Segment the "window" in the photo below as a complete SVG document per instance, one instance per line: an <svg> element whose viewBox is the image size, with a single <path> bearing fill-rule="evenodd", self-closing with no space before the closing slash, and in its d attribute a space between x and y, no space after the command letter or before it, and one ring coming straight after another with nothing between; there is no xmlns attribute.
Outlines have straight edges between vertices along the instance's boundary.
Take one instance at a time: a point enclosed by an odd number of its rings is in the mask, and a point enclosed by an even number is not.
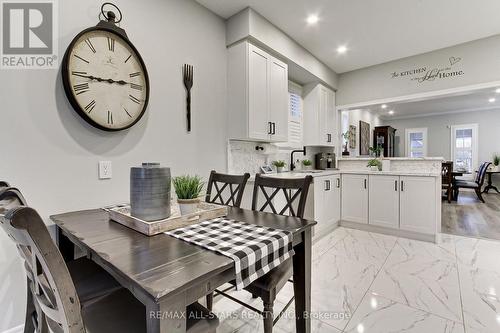
<svg viewBox="0 0 500 333"><path fill-rule="evenodd" d="M451 145L452 160L454 163L454 169L464 171L471 179L473 176L473 172L478 168L478 159L477 155L478 151L478 143L477 136L478 124L470 124L468 125L457 125L451 126L451 139L452 147Z"/></svg>
<svg viewBox="0 0 500 333"><path fill-rule="evenodd" d="M423 157L427 156L427 128L415 128L411 129L405 129L406 137L406 156L414 158Z"/></svg>
<svg viewBox="0 0 500 333"><path fill-rule="evenodd" d="M303 123L302 118L303 107L302 90L301 86L290 81L289 84L289 139L288 146L293 147L302 147L303 139L303 129L302 125Z"/></svg>

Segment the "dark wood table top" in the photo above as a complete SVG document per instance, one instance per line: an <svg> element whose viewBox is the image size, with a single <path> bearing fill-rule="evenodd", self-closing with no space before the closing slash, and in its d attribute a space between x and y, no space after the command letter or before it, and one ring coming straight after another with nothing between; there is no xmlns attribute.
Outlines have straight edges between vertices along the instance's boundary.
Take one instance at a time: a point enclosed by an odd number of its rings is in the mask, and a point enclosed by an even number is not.
<svg viewBox="0 0 500 333"><path fill-rule="evenodd" d="M232 259L164 234L149 237L110 220L107 212L101 209L72 212L51 216L53 221L72 242L92 256L98 256L124 278L142 289L154 299L158 300L188 288L194 283L201 281L210 275L219 274L225 271L234 269L234 263ZM316 222L297 218L235 208L230 208L228 218L258 225L290 231L296 236L301 235L302 231L312 227ZM294 237L294 245L301 243L301 237Z"/></svg>

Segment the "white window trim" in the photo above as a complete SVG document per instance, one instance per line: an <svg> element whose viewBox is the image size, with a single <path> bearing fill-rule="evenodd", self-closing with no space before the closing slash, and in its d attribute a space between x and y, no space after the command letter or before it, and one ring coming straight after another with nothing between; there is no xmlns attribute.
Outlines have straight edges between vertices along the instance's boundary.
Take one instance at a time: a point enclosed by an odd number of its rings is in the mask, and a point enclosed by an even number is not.
<svg viewBox="0 0 500 333"><path fill-rule="evenodd" d="M410 138L410 133L415 133L415 132L419 133L423 133L423 143L424 141L423 153L424 157L428 156L428 143L427 128L409 128L405 129L405 156L409 158L410 150L410 146L409 148L410 141L409 136Z"/></svg>
<svg viewBox="0 0 500 333"><path fill-rule="evenodd" d="M456 136L455 138L456 130L461 129L472 129L472 153L473 151L472 157L473 161L471 174L464 175L462 178L469 179L474 179L475 175L474 170L478 170L479 165L478 154L479 145L478 142L478 124L477 123L473 124L469 124L455 125L450 126L451 132L450 140L451 156L451 160L455 162L455 144Z"/></svg>

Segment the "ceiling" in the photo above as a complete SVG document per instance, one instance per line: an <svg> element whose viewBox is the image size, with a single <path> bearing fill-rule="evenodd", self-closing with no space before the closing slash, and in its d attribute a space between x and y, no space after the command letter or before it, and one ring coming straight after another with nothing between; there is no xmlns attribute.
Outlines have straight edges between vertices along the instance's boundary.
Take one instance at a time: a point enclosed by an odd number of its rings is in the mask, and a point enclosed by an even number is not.
<svg viewBox="0 0 500 333"><path fill-rule="evenodd" d="M390 61L494 35L500 33L500 21L498 17L500 10L500 0L414 0L410 1L392 0L218 0L196 0L201 4L224 18L228 18L243 9L249 6L261 14L308 50L337 73L341 73ZM318 15L320 20L315 26L308 26L306 19L309 14ZM339 56L335 50L341 45L346 45L349 51Z"/></svg>
<svg viewBox="0 0 500 333"><path fill-rule="evenodd" d="M500 93L496 93L495 88L488 88L464 93L457 95L452 95L442 96L430 99L387 104L387 109L382 109L381 105L374 105L363 108L379 115L381 119L398 119L419 117L453 113L478 111L496 109L500 109ZM489 102L489 98L495 98L495 102ZM390 110L394 111L394 115L388 115Z"/></svg>

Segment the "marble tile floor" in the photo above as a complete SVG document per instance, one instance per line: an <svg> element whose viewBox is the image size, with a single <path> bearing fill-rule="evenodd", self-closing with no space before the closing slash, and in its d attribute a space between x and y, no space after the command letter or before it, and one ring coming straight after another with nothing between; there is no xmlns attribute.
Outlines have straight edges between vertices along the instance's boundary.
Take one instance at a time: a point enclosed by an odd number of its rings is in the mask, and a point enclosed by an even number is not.
<svg viewBox="0 0 500 333"><path fill-rule="evenodd" d="M496 241L441 234L439 244L416 241L340 227L313 245L312 282L312 332L386 333L391 332L434 333L500 333L500 242ZM214 311L222 321L217 332L263 332L263 323L257 314L226 298L220 296L215 298ZM273 329L276 333L294 332L293 304ZM293 294L292 284L288 284L278 296L275 308L276 313L280 312ZM260 299L252 299L249 293L230 291L232 295L260 309L262 305Z"/></svg>

